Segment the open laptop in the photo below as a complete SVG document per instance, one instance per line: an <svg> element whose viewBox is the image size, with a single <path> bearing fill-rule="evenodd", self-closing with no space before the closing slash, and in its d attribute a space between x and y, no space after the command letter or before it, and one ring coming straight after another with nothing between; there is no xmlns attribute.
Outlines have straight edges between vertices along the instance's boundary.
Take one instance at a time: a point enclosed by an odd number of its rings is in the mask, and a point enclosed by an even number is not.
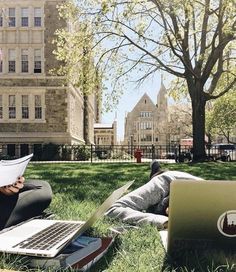
<svg viewBox="0 0 236 272"><path fill-rule="evenodd" d="M12 228L8 231L0 233L0 251L3 252L35 256L46 257L53 257L61 250L73 240L83 233L95 223L98 219L102 217L115 201L119 199L126 190L131 186L134 181L130 181L123 186L114 191L98 208L90 217L86 222L76 221L51 220L43 219L33 219Z"/></svg>
<svg viewBox="0 0 236 272"><path fill-rule="evenodd" d="M171 256L175 256L176 253L186 249L195 248L204 250L213 248L215 249L236 248L236 181L209 181L181 180L171 182L170 191L169 216L168 229L160 232L164 247L167 249L167 253Z"/></svg>

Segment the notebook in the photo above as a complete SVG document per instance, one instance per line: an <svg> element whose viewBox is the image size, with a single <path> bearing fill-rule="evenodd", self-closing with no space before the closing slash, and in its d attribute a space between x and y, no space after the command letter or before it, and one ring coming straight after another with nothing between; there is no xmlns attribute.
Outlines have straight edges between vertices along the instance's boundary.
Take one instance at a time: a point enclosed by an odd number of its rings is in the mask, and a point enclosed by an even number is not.
<svg viewBox="0 0 236 272"><path fill-rule="evenodd" d="M131 186L134 181L130 181L123 186L114 191L97 209L89 218L86 222L78 221L49 220L45 219L34 219L12 228L8 231L0 233L0 252L3 252L44 257L53 257L71 242L93 225L98 219L102 217L115 201L119 199L126 190Z"/></svg>
<svg viewBox="0 0 236 272"><path fill-rule="evenodd" d="M171 182L170 189L169 220L168 225L168 230L159 231L165 248L166 248L169 255L174 256L177 252L194 248L202 250L209 249L217 249L236 248L236 203L235 199L236 189L236 181L209 181L180 180Z"/></svg>

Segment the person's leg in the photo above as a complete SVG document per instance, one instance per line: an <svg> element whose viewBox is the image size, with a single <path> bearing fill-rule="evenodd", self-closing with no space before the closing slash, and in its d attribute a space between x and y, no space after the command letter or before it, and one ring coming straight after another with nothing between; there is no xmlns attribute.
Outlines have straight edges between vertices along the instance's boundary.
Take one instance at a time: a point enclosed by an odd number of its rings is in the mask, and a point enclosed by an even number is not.
<svg viewBox="0 0 236 272"><path fill-rule="evenodd" d="M2 229L16 224L33 217L41 214L49 205L51 201L52 197L52 191L50 186L47 182L40 180L33 180L31 181L27 181L23 187L18 194L11 196L0 195L0 210L1 208L0 217L0 229Z"/></svg>

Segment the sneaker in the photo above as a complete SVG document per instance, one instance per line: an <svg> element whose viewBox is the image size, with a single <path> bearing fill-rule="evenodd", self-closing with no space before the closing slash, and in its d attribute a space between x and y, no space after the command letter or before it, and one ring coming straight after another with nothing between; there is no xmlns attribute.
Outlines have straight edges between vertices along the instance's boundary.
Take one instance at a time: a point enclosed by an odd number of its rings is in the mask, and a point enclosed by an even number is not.
<svg viewBox="0 0 236 272"><path fill-rule="evenodd" d="M161 170L161 167L158 161L157 160L153 160L150 165L151 171L150 176L150 180L153 176L154 175Z"/></svg>

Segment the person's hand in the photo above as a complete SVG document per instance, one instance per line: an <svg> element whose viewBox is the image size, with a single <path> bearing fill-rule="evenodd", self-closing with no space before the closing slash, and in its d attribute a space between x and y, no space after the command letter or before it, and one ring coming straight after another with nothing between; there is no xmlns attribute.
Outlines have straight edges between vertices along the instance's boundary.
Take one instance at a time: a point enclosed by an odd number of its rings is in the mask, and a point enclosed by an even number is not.
<svg viewBox="0 0 236 272"><path fill-rule="evenodd" d="M16 182L12 185L5 186L0 188L0 192L4 194L9 196L15 194L19 192L19 190L23 188L25 179L23 178L25 177L19 177Z"/></svg>
<svg viewBox="0 0 236 272"><path fill-rule="evenodd" d="M169 214L169 208L167 207L165 212L166 212L167 217Z"/></svg>

